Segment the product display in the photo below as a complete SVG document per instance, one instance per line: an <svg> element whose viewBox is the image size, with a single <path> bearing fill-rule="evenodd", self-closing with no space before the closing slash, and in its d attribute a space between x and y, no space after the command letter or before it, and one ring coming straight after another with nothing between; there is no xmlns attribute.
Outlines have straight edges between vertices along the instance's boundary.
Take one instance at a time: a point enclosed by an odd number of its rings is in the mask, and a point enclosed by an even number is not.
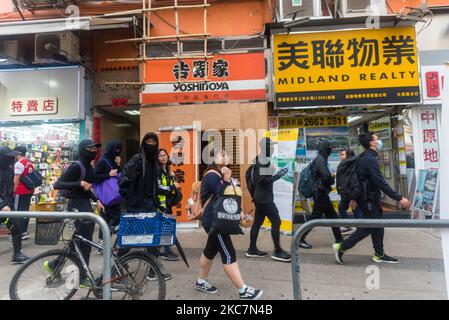
<svg viewBox="0 0 449 320"><path fill-rule="evenodd" d="M61 175L66 166L72 161L77 159L77 145L79 141L79 124L43 124L43 125L7 127L0 127L0 138L1 144L14 149L18 144L27 147L27 157L33 164L36 170L38 170L42 176L42 185L36 188L31 201L31 210L42 211L62 211L64 208L64 199L58 195L58 191L53 189L53 185Z"/></svg>

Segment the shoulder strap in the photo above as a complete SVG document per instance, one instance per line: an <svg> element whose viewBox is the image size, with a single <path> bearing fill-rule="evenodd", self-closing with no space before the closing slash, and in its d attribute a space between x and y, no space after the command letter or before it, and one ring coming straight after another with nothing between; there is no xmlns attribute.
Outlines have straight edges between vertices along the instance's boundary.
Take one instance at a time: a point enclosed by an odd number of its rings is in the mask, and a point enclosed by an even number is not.
<svg viewBox="0 0 449 320"><path fill-rule="evenodd" d="M103 157L105 158L103 158L110 168L112 171L113 169L113 167L107 158Z"/></svg>
<svg viewBox="0 0 449 320"><path fill-rule="evenodd" d="M73 162L76 163L80 168L81 172L80 177L80 181L83 181L85 179L86 175L86 169L82 163L82 162L78 160L78 161Z"/></svg>

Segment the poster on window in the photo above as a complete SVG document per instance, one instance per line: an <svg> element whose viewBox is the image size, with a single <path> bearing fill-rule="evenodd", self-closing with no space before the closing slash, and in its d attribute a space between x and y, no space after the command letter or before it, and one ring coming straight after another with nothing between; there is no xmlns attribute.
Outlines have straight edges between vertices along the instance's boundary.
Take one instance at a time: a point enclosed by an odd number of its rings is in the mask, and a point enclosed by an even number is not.
<svg viewBox="0 0 449 320"><path fill-rule="evenodd" d="M425 218L429 219L433 217L436 210L437 204L437 200L438 182L439 182L437 170L419 170L417 184L415 189L415 193L412 205L412 213L414 219Z"/></svg>

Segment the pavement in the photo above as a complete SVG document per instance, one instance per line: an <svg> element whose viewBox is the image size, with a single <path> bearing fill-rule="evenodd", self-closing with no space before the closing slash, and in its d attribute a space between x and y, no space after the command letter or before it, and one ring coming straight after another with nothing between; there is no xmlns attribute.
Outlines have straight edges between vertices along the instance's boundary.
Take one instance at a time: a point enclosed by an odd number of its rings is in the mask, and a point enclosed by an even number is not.
<svg viewBox="0 0 449 320"><path fill-rule="evenodd" d="M438 230L422 229L387 229L385 239L386 254L400 258L400 265L377 265L371 261L372 248L370 238L366 239L344 256L345 265L339 265L335 262L331 246L333 238L330 230L325 228L317 228L310 233L308 241L314 246L312 250L301 250L301 279L303 300L330 299L356 300L376 299L400 300L417 299L447 299L440 237ZM216 295L208 295L194 290L194 283L197 277L199 258L206 241L206 235L201 228L189 230L179 229L178 238L185 250L190 264L190 269L181 261L174 262L162 260L165 270L173 274L173 279L167 282L167 298L171 300L238 300L238 293L224 274L219 257L216 258L208 280L220 289ZM246 284L264 289L263 299L276 300L287 300L293 298L291 272L291 264L273 261L268 257L260 259L249 259L244 256L249 240L249 229L245 229L245 235L233 237L240 269ZM6 236L0 236L0 300L9 299L8 288L10 280L19 266L10 264L11 254L11 244ZM258 242L259 250L271 251L273 246L270 231L261 231ZM24 250L27 255L32 256L52 248L48 246L35 246L32 239L24 241ZM102 256L94 251L91 259L94 271L101 272ZM284 249L290 249L291 236L281 235L281 243ZM81 298L88 292L80 290L75 299ZM380 281L369 281L373 278L372 269Z"/></svg>

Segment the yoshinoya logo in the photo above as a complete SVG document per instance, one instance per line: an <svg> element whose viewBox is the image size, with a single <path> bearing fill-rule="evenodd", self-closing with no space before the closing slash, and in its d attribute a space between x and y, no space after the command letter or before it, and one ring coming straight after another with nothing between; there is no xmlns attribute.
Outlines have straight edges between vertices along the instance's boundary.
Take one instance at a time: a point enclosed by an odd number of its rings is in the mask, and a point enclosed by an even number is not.
<svg viewBox="0 0 449 320"><path fill-rule="evenodd" d="M173 84L174 92L186 92L207 91L226 91L230 90L227 82L200 82L198 83L179 83Z"/></svg>
<svg viewBox="0 0 449 320"><path fill-rule="evenodd" d="M231 214L235 214L238 210L238 204L236 200L232 198L228 198L223 201L223 206L227 213Z"/></svg>

